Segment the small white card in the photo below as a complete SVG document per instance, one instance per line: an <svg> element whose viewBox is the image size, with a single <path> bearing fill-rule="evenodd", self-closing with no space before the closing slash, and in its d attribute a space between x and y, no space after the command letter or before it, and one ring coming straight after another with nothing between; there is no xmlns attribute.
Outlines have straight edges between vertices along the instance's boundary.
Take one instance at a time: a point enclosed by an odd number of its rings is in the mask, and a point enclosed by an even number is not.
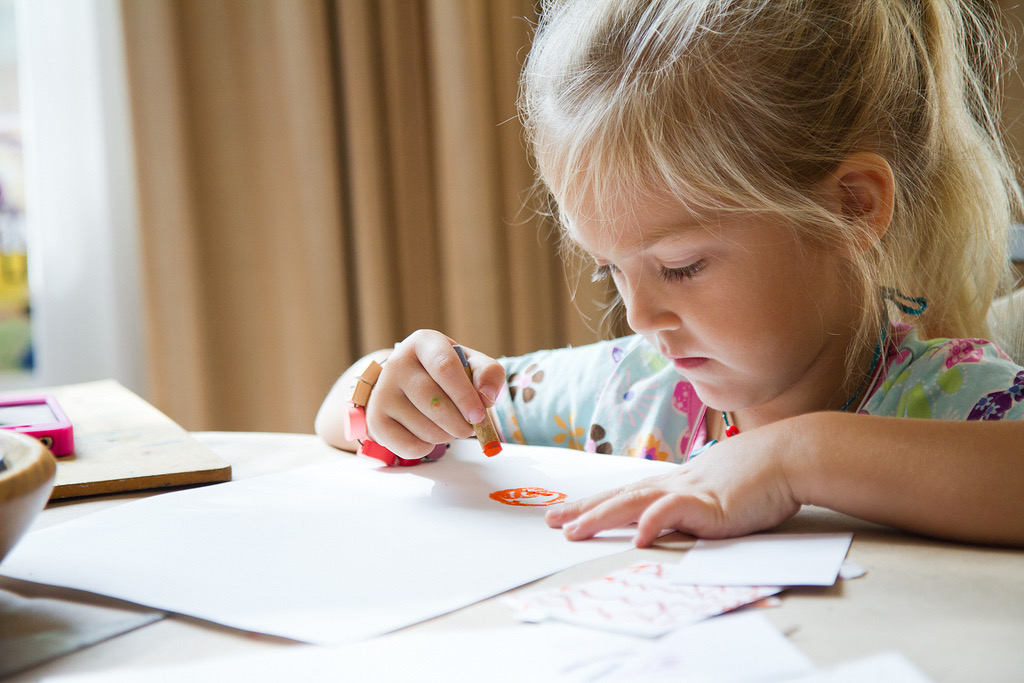
<svg viewBox="0 0 1024 683"><path fill-rule="evenodd" d="M671 577L672 583L690 585L744 586L826 586L834 584L852 540L853 533L761 534L726 540L700 540L686 554L674 570Z"/></svg>

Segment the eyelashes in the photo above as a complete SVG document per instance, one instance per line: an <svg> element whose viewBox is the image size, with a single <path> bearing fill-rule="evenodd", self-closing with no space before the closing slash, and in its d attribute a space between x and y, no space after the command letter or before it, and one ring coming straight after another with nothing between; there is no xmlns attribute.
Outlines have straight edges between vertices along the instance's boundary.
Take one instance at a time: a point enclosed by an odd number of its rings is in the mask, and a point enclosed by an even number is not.
<svg viewBox="0 0 1024 683"><path fill-rule="evenodd" d="M666 268L662 267L660 270L662 278L668 281L677 281L691 279L706 267L707 263L705 259L701 259L691 264L676 268Z"/></svg>
<svg viewBox="0 0 1024 683"><path fill-rule="evenodd" d="M685 281L694 277L706 267L707 263L706 259L700 259L692 264L675 268L670 268L660 267L660 275L663 280L671 282ZM603 282L608 280L614 276L618 271L617 267L611 264L597 265L592 274L591 279L594 282Z"/></svg>

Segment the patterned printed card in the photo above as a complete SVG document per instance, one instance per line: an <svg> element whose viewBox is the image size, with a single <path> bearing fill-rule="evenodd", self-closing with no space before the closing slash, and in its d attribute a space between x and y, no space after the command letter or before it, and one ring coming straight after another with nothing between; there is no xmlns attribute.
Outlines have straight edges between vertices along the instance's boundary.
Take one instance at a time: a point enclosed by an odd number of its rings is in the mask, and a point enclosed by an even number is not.
<svg viewBox="0 0 1024 683"><path fill-rule="evenodd" d="M548 619L642 637L657 637L676 629L757 601L780 592L782 587L717 586L692 586L672 584L669 577L671 569L660 563L642 563L613 573L598 579L551 590L517 593L502 599L524 621L538 622Z"/></svg>

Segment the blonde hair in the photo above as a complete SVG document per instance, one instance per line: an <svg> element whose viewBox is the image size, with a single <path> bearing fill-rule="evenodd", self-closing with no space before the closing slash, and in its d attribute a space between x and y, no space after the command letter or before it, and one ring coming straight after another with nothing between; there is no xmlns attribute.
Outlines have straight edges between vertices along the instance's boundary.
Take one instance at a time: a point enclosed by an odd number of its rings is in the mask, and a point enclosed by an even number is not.
<svg viewBox="0 0 1024 683"><path fill-rule="evenodd" d="M723 210L763 211L787 219L806 241L851 253L852 286L861 291L864 307L849 358L873 342L885 315L900 318L900 310L887 311L880 293L884 287L928 299L928 311L916 321L924 336L989 336L985 315L994 296L1008 290L1007 233L1013 214L1021 205L1021 192L1000 140L993 105L998 48L993 21L966 2L947 0L551 0L546 2L522 78L521 112L543 181L560 205L669 193L688 204ZM895 209L891 224L880 240L858 221L831 211L813 189L850 154L873 151L889 161L895 180Z"/></svg>

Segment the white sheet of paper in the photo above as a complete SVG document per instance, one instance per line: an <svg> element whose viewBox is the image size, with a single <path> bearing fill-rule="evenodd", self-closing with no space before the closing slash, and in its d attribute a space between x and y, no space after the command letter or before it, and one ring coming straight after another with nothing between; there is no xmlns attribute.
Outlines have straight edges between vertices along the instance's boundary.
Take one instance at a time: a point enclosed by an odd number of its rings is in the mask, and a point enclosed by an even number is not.
<svg viewBox="0 0 1024 683"><path fill-rule="evenodd" d="M672 681L676 682L777 681L813 671L812 663L766 620L756 613L723 616L682 629L658 643L559 624L549 624L467 631L404 632L336 648L297 647L274 653L208 659L178 666L128 669L45 679L46 683L113 683L241 680L250 683L267 683L285 680L373 681L379 683L418 681L474 682L525 681Z"/></svg>
<svg viewBox="0 0 1024 683"><path fill-rule="evenodd" d="M244 681L248 683L278 683L282 681L343 681L383 683L486 681L561 681L582 662L588 662L612 653L622 656L633 655L639 641L631 637L581 631L573 627L554 624L548 625L490 628L467 631L404 631L339 647L298 646L271 652L204 659L173 666L135 667L89 674L59 676L43 679L47 683L136 683L178 683L182 681Z"/></svg>
<svg viewBox="0 0 1024 683"><path fill-rule="evenodd" d="M693 585L754 586L771 586L834 585L852 539L852 533L800 534L776 534L768 533L727 540L700 540L685 554L672 575L673 583Z"/></svg>
<svg viewBox="0 0 1024 683"><path fill-rule="evenodd" d="M240 628L319 644L336 643L376 635L451 611L573 565L631 548L629 541L600 539L573 544L543 522L544 507L502 504L490 498L493 491L542 487L571 500L674 468L671 464L548 448L507 446L501 455L486 459L475 440L455 444L441 461L409 468L383 468L377 461L340 455L336 461L276 474L153 496L26 535L0 567L0 573L23 579L83 589ZM545 494L530 500L519 495L517 502L546 501L558 496Z"/></svg>
<svg viewBox="0 0 1024 683"><path fill-rule="evenodd" d="M888 651L871 655L818 672L790 680L789 683L862 683L866 681L873 683L931 683L931 679L926 676L902 654L894 651Z"/></svg>
<svg viewBox="0 0 1024 683"><path fill-rule="evenodd" d="M716 617L673 632L655 642L649 650L636 652L633 656L616 658L602 675L591 675L583 680L607 683L645 682L744 683L777 681L811 673L814 669L813 663L764 617L756 613L745 612Z"/></svg>

